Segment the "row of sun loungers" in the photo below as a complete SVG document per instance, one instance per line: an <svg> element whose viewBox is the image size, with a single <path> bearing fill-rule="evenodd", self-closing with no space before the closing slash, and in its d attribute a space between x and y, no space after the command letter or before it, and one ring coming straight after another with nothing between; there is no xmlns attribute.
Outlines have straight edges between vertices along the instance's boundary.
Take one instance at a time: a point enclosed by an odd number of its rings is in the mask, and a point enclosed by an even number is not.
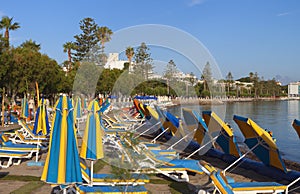
<svg viewBox="0 0 300 194"><path fill-rule="evenodd" d="M290 185L284 185L273 182L261 182L241 183L232 181L230 178L225 176L225 171L220 171L209 164L203 161L191 159L196 153L213 145L215 141L225 154L234 156L236 159L241 157L241 153L238 146L234 135L232 129L213 112L209 111L204 111L201 116L198 112L187 109L183 109L183 117L184 121L168 112L162 111L157 105L153 108L134 100L135 109L121 110L116 111L108 115L104 113L109 108L108 104L103 105L99 112L100 122L99 124L104 132L102 140L107 150L119 152L120 160L130 164L139 163L136 169L132 169L130 176L123 179L113 174L94 174L82 158L80 164L82 183L74 184L76 193L147 193L144 184L149 183L149 178L145 175L149 173L161 174L177 182L189 182L189 174L207 174L207 175L215 187L215 192L224 193L280 193L288 191ZM30 125L24 121L18 121L23 128L7 136L4 134L0 135L1 144L0 147L0 158L6 160L7 164L0 163L1 168L6 168L12 165L18 165L24 159L29 159L35 154L41 153L46 150L49 141L49 137L34 134ZM252 120L245 120L246 118L235 116L234 119L240 127L252 127L261 130ZM282 163L279 152L274 147L278 160L267 164L286 172L285 166ZM183 152L182 147L186 150L194 150L186 157L182 159L178 149ZM148 142L135 141L142 136L153 138ZM300 126L300 122L295 120L293 125L295 129ZM204 143L207 134L210 140ZM84 123L86 116L84 120L77 119L78 122ZM62 186L62 190L69 188ZM266 141L272 140L272 138L268 138ZM253 146L254 154L256 147ZM157 144L158 140L161 144Z"/></svg>

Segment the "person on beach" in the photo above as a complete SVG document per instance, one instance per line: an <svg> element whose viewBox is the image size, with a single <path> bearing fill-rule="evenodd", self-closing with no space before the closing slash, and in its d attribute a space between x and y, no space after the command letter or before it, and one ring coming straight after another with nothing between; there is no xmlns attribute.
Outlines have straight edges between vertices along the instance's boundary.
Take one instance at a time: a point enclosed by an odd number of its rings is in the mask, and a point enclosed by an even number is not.
<svg viewBox="0 0 300 194"><path fill-rule="evenodd" d="M266 130L270 136L273 140L275 143L276 141L276 140L273 136L273 132L271 131L266 129Z"/></svg>

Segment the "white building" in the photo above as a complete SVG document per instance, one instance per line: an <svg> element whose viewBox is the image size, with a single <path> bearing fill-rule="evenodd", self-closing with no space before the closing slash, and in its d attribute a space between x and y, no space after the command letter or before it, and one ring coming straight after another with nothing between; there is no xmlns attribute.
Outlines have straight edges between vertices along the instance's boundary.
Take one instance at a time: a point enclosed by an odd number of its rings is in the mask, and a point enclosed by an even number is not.
<svg viewBox="0 0 300 194"><path fill-rule="evenodd" d="M289 84L288 87L288 97L300 97L300 82L293 82Z"/></svg>
<svg viewBox="0 0 300 194"><path fill-rule="evenodd" d="M104 68L109 69L123 69L124 67L124 63L128 62L127 63L129 62L124 60L119 60L119 53L109 53L108 60L107 58L107 62L104 67Z"/></svg>

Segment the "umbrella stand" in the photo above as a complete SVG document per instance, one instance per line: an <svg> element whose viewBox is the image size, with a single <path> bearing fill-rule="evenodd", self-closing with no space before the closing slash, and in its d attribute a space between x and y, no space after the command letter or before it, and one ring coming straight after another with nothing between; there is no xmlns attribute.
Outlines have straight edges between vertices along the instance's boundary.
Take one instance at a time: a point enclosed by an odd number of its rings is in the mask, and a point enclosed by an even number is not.
<svg viewBox="0 0 300 194"><path fill-rule="evenodd" d="M249 153L255 149L258 145L261 145L259 143L257 144L249 150L235 161L225 169L222 171L222 172L225 177L225 172L228 170L243 158Z"/></svg>
<svg viewBox="0 0 300 194"><path fill-rule="evenodd" d="M188 159L194 155L209 144L216 140L219 136L214 137L211 141L210 141L205 144L196 150L188 156L185 158L183 159Z"/></svg>

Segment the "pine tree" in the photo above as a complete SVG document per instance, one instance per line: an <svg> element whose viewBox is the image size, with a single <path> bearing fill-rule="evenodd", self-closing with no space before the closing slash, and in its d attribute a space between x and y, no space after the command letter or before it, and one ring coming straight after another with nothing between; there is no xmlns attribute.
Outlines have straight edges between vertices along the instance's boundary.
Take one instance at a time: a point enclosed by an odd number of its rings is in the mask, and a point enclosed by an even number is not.
<svg viewBox="0 0 300 194"><path fill-rule="evenodd" d="M80 28L82 31L82 33L73 37L77 40L73 43L76 45L76 51L75 56L77 61L80 61L84 59L90 59L93 54L95 54L91 52L98 52L98 45L99 39L98 39L96 34L98 27L98 26L92 18L84 18L84 19L80 21Z"/></svg>
<svg viewBox="0 0 300 194"><path fill-rule="evenodd" d="M149 77L149 74L151 74L153 69L152 61L153 61L151 57L150 50L144 42L142 42L140 46L136 49L135 60L136 65L135 66L134 70L136 74L141 74L147 81Z"/></svg>

